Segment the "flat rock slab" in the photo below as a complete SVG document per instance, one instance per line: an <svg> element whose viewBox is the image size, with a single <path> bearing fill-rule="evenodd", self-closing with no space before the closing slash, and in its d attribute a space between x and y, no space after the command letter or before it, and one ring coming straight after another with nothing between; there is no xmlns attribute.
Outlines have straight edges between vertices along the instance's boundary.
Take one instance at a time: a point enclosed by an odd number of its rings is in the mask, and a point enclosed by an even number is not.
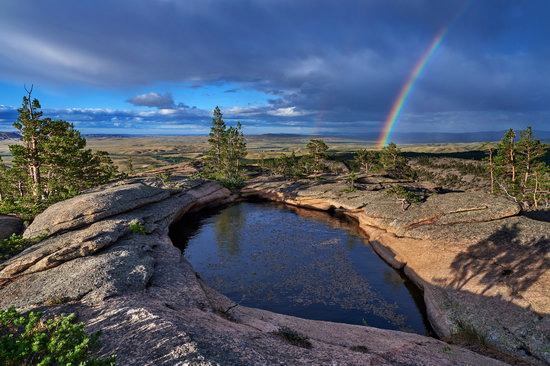
<svg viewBox="0 0 550 366"><path fill-rule="evenodd" d="M22 220L14 216L0 215L0 241L9 238L13 234L20 234L23 230L23 224Z"/></svg>
<svg viewBox="0 0 550 366"><path fill-rule="evenodd" d="M76 312L90 331L102 331L102 352L106 354L117 353L117 363L124 365L448 365L505 365L498 361L434 339L418 335L366 327L302 319L239 306L227 311L234 303L201 281L189 264L167 236L169 225L186 213L206 207L231 202L236 196L215 182L200 183L180 193L167 191L138 182L123 183L101 191L91 192L57 204L39 216L24 235L31 237L48 230L50 237L0 265L0 309L15 306L22 310L47 308L52 312ZM312 343L310 348L297 347L274 333L282 327L288 327L304 335ZM129 228L129 223L136 220L142 223L147 234L133 233ZM290 187L293 183L273 184L273 190ZM349 207L357 207L352 201L363 197L347 197ZM332 203L339 204L341 197L334 195Z"/></svg>
<svg viewBox="0 0 550 366"><path fill-rule="evenodd" d="M24 237L29 238L45 235L50 236L60 232L78 228L92 223L101 219L131 210L169 197L169 192L165 190L140 183L135 183L107 188L99 191L85 194L54 204L37 216L30 226L25 230Z"/></svg>

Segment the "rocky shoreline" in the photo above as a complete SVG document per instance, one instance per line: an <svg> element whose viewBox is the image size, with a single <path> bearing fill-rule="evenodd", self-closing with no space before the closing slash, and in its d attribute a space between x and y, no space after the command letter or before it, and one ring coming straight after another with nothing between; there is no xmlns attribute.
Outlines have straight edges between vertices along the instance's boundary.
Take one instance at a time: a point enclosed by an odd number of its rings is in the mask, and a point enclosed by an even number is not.
<svg viewBox="0 0 550 366"><path fill-rule="evenodd" d="M376 252L394 268L400 269L423 290L429 320L439 337L449 340L466 336L478 340L505 353L513 355L534 363L550 363L550 255L550 223L537 221L521 216L519 205L505 199L478 192L456 192L430 195L426 201L404 210L399 200L386 194L375 177L364 185L361 191L349 192L342 183L327 181L312 182L308 181L289 182L283 179L258 178L243 189L243 196L256 196L301 207L323 210L337 210L356 219Z"/></svg>
<svg viewBox="0 0 550 366"><path fill-rule="evenodd" d="M216 183L184 181L178 189L161 189L146 179L121 182L56 204L37 217L24 233L25 237L46 236L44 240L0 265L0 309L15 306L22 310L35 309L53 313L76 312L91 331L102 330L103 354L116 353L118 365L258 365L275 364L342 365L500 365L505 363L438 340L418 335L369 327L309 320L238 306L203 282L168 237L168 227L189 212L234 201L239 197ZM399 203L378 191L345 192L334 182L290 182L280 179L260 178L250 182L242 191L242 197L257 196L305 207L327 210L337 208L356 218L380 255L396 268L400 268L423 289L430 320L441 337L452 336L460 327L477 332L489 330L484 340L501 350L534 363L549 362L548 273L548 243L539 241L550 231L548 225L518 216L519 210L506 200L474 196L461 207L464 197L444 195L403 212ZM513 227L519 234L503 242L509 255L493 255L491 263L484 263L483 248L475 247L480 240L491 249L499 242L499 227ZM276 333L282 328L289 328L308 337L312 348L304 348L289 343ZM495 262L505 279L493 279L492 266ZM147 235L131 231L136 223L144 227ZM464 251L470 255L460 257Z"/></svg>

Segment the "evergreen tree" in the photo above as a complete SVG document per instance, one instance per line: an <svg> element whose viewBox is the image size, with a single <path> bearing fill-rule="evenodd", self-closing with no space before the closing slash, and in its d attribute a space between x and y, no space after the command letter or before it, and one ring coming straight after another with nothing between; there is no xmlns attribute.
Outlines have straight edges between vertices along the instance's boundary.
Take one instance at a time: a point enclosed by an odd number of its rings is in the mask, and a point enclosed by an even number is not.
<svg viewBox="0 0 550 366"><path fill-rule="evenodd" d="M8 209L33 214L42 209L45 205L74 195L83 190L105 182L116 176L117 170L106 152L93 152L89 149L85 149L86 141L74 127L73 125L65 121L43 118L39 101L31 98L32 88L23 99L23 104L19 111L19 116L14 125L21 133L22 143L8 146L13 156L13 162L11 168L1 164L0 171L2 175L0 182L1 195L0 200L0 211L9 213Z"/></svg>
<svg viewBox="0 0 550 366"><path fill-rule="evenodd" d="M518 164L522 173L523 179L522 177L524 187L528 186L529 180L533 173L534 168L541 162L541 159L545 154L548 147L539 140L535 139L533 133L532 128L530 126L525 130L520 132L520 138L516 146L517 150Z"/></svg>
<svg viewBox="0 0 550 366"><path fill-rule="evenodd" d="M1 156L0 157L0 201L5 200L7 196L7 195L10 190L8 178L8 168L5 164Z"/></svg>
<svg viewBox="0 0 550 366"><path fill-rule="evenodd" d="M311 139L306 146L308 150L309 154L312 159L313 163L313 170L316 172L322 171L323 166L322 162L326 157L326 152L328 149L328 147L324 141L320 139Z"/></svg>
<svg viewBox="0 0 550 366"><path fill-rule="evenodd" d="M411 175L411 170L408 164L407 159L403 156L401 151L394 142L384 147L380 153L380 161L383 168L388 174L398 177L405 177Z"/></svg>
<svg viewBox="0 0 550 366"><path fill-rule="evenodd" d="M509 188L515 191L516 175L516 150L515 141L516 135L514 129L509 129L505 134L503 138L497 146L497 154L495 158L495 162L497 169L497 175L501 178L506 177L505 181L509 182Z"/></svg>
<svg viewBox="0 0 550 366"><path fill-rule="evenodd" d="M499 190L517 202L521 202L525 206L533 206L538 209L540 201L547 202L549 198L548 185L550 180L548 167L542 159L548 149L548 145L542 144L539 140L535 138L531 126L525 130L520 132L520 138L516 143L516 134L511 128L506 132L503 138L498 145L496 155L494 161L494 169L495 181Z"/></svg>
<svg viewBox="0 0 550 366"><path fill-rule="evenodd" d="M223 169L222 160L222 156L224 147L226 143L226 127L221 110L217 105L213 111L212 126L209 135L208 143L210 144L210 148L208 152L207 158L208 166L212 172L219 172Z"/></svg>
<svg viewBox="0 0 550 366"><path fill-rule="evenodd" d="M242 169L242 161L247 154L245 141L240 122L237 122L236 127L230 127L226 130L224 140L222 147L222 163L224 175L225 178L233 181L241 179Z"/></svg>
<svg viewBox="0 0 550 366"><path fill-rule="evenodd" d="M21 133L23 145L14 145L10 146L10 151L19 165L27 168L31 182L32 193L34 197L39 197L42 192L41 171L40 173L41 163L41 152L40 148L45 136L44 131L49 119L42 119L41 105L37 99L32 99L32 93L33 87L27 91L27 95L23 97L22 107L18 109L19 115L17 121L12 125Z"/></svg>
<svg viewBox="0 0 550 366"><path fill-rule="evenodd" d="M369 150L365 149L361 149L357 151L354 159L359 166L361 170L368 174L379 162L378 154L374 151Z"/></svg>

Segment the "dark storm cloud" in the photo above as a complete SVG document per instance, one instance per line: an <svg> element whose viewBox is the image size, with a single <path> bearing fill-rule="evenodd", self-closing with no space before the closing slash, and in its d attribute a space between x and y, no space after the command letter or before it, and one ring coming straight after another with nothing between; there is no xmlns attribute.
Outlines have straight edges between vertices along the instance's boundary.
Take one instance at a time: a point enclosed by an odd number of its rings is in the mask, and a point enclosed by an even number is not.
<svg viewBox="0 0 550 366"><path fill-rule="evenodd" d="M215 82L233 82L274 95L268 106L240 112L266 121L294 119L334 127L336 122L377 128L388 112L394 99L419 57L438 31L448 25L465 6L464 14L452 25L446 38L416 85L406 110L410 115L402 120L410 125L437 118L446 118L464 116L485 115L478 123L490 125L492 116L504 111L538 119L550 109L550 62L549 23L550 3L545 0L432 1L368 0L346 1L309 0L298 1L284 0L233 1L211 0L133 0L81 2L62 0L56 2L3 0L0 6L0 78L22 80L45 80L52 84L79 84L113 88L167 81L190 82L197 86ZM173 100L159 94L145 101L134 104L163 108L174 108ZM544 128L544 120L534 120L533 124Z"/></svg>
<svg viewBox="0 0 550 366"><path fill-rule="evenodd" d="M143 94L135 96L126 101L136 106L143 106L161 108L171 108L175 106L174 100L171 93L162 94L154 92Z"/></svg>

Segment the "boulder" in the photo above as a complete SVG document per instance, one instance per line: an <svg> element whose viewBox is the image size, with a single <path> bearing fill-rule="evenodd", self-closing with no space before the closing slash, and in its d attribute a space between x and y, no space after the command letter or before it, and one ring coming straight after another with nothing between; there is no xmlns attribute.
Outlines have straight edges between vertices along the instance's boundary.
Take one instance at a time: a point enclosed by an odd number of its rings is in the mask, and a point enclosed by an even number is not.
<svg viewBox="0 0 550 366"><path fill-rule="evenodd" d="M168 191L138 182L130 184L111 187L80 195L70 199L56 203L37 216L30 226L24 231L23 237L28 238L43 236L51 236L57 233L78 228L92 223L99 220L135 209L145 205L165 199L170 195Z"/></svg>
<svg viewBox="0 0 550 366"><path fill-rule="evenodd" d="M14 216L0 215L0 240L6 239L13 234L20 234L23 229L23 224L22 220Z"/></svg>

